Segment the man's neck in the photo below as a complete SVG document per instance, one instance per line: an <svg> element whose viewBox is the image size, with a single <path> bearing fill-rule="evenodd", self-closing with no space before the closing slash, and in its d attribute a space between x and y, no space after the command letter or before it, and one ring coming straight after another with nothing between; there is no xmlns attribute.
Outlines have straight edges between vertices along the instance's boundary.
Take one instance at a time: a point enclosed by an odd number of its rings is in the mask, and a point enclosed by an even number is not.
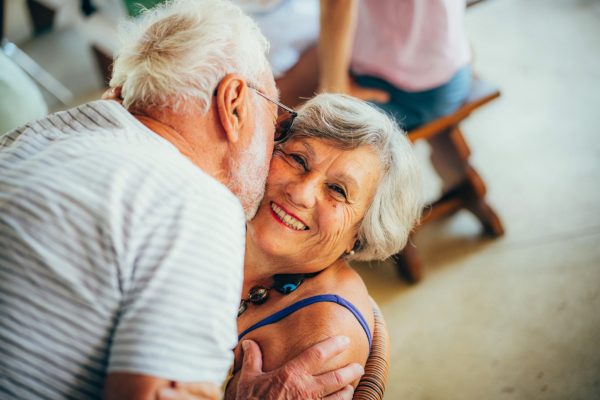
<svg viewBox="0 0 600 400"><path fill-rule="evenodd" d="M174 128L164 123L146 115L134 114L137 119L148 128L171 143L185 156L191 160L195 164L199 163L195 160L196 156L194 150L194 144L189 141L184 135Z"/></svg>
<svg viewBox="0 0 600 400"><path fill-rule="evenodd" d="M187 116L168 116L163 113L151 112L133 113L133 116L137 119L149 129L155 133L168 141L178 149L180 153L205 172L224 184L227 175L223 169L223 156L218 150L218 144L214 141L215 136L209 129L218 129L215 127L209 127L205 118L197 118L193 121L189 121Z"/></svg>

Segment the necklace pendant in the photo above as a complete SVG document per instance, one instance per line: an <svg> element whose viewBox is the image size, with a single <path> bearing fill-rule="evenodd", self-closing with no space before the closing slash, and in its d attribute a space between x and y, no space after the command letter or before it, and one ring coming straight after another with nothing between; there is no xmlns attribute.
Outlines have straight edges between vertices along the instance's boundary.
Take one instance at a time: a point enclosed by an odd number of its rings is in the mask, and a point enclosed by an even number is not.
<svg viewBox="0 0 600 400"><path fill-rule="evenodd" d="M268 298L268 291L269 289L263 286L255 286L250 289L250 290L248 294L248 298L247 300L256 305L259 305L264 303Z"/></svg>
<svg viewBox="0 0 600 400"><path fill-rule="evenodd" d="M280 293L285 295L289 294L297 289L306 277L310 277L309 274L278 274L273 276L274 283L273 288Z"/></svg>
<svg viewBox="0 0 600 400"><path fill-rule="evenodd" d="M239 309L238 307L238 312L237 316L239 317L245 312L247 308L247 304L245 300L243 298L240 302Z"/></svg>

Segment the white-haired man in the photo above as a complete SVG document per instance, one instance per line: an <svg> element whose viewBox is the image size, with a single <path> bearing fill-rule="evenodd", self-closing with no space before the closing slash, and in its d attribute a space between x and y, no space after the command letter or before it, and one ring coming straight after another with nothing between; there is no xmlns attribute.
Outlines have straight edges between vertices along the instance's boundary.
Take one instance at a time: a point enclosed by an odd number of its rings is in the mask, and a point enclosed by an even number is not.
<svg viewBox="0 0 600 400"><path fill-rule="evenodd" d="M215 398L210 386L222 384L232 360L231 350L236 342L236 317L241 288L245 217L251 218L261 197L273 145L276 88L265 55L267 43L254 24L234 6L221 0L178 0L151 11L132 24L116 60L111 85L122 87L123 106L113 101L97 101L38 120L5 135L0 140L0 398L100 398L151 399L173 395ZM332 357L348 344L342 337L326 341L280 370L262 373L257 345L250 343L238 392L240 398L312 398L316 397L351 398L347 385L359 376L363 368L354 365L318 376L323 358Z"/></svg>

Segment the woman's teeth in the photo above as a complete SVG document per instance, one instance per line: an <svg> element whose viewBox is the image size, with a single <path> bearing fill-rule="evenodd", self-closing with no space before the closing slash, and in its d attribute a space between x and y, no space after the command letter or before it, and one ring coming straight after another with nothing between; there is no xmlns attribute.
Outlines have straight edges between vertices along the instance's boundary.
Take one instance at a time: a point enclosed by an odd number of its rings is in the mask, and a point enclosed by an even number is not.
<svg viewBox="0 0 600 400"><path fill-rule="evenodd" d="M285 211L275 204L271 202L271 208L280 219L288 226L293 229L298 230L306 230L309 228L298 220L285 212Z"/></svg>

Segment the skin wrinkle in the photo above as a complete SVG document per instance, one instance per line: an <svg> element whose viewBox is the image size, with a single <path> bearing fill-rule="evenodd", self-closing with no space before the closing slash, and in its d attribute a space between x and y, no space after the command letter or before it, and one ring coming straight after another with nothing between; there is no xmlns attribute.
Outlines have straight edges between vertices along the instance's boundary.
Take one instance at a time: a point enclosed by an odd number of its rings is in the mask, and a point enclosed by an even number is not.
<svg viewBox="0 0 600 400"><path fill-rule="evenodd" d="M354 192L358 191L360 187L356 181L352 176L345 173L342 173L333 177L342 180L346 180L352 182L354 190L348 190L348 202L352 204ZM343 208L343 212L345 212L344 218L342 226L346 225L352 220L351 209L347 208ZM303 145L306 149L311 158L315 157L314 151L308 142L304 142ZM338 232L338 235L333 236L330 238L325 238L325 240L329 239L333 244L337 241L342 234L343 228ZM362 218L360 218L358 222L352 228L353 236L356 237ZM338 206L338 203L331 199L329 199L332 207L336 210ZM369 203L373 199L369 199Z"/></svg>

